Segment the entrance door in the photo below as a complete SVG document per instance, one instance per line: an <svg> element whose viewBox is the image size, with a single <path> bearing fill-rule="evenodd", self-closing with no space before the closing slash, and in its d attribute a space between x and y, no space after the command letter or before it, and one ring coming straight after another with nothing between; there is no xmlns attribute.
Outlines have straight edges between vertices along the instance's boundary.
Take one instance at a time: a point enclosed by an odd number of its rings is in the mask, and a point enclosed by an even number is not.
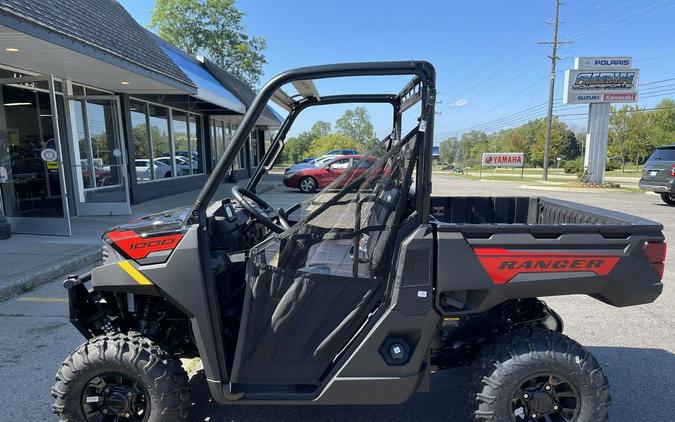
<svg viewBox="0 0 675 422"><path fill-rule="evenodd" d="M65 193L64 163L61 146L63 106L62 97L55 94L53 77L39 76L0 79L0 188L2 209L7 216L13 232L32 234L71 235L68 205Z"/></svg>
<svg viewBox="0 0 675 422"><path fill-rule="evenodd" d="M68 100L70 121L73 132L71 151L72 171L75 190L75 202L78 215L131 215L128 185L126 156L122 139L120 108L118 98L114 96L70 96Z"/></svg>

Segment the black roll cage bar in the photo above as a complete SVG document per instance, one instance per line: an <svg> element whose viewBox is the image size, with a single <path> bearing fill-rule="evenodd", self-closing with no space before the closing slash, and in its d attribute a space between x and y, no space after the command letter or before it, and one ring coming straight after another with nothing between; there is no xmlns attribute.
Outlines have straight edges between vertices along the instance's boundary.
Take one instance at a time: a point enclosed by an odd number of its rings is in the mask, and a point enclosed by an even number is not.
<svg viewBox="0 0 675 422"><path fill-rule="evenodd" d="M401 121L401 114L417 102L422 101L422 119L420 132L424 132L424 141L420 155L425 158L419 161L417 184L418 202L417 206L422 223L426 223L428 218L431 187L431 172L435 94L435 68L427 61L393 61L391 62L371 62L334 64L304 67L289 70L276 76L266 83L256 96L233 138L202 189L184 223L191 225L198 222L203 226L206 221L206 208L223 180L268 102L277 90L283 86L294 81L322 79L342 77L411 75L415 76L398 95L388 94L351 94L304 98L293 103L289 114L282 124L271 146L250 181L248 187L254 189L266 170L264 165L269 165L269 160L274 161L281 149L275 147L283 141L298 114L309 106L349 103L391 103L394 107L394 122L395 136L400 139Z"/></svg>

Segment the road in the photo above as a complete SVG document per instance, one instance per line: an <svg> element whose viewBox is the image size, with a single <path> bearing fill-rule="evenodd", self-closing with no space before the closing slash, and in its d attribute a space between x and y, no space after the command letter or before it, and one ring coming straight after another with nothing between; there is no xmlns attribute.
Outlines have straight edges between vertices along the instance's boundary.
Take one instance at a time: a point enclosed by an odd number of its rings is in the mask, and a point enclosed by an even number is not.
<svg viewBox="0 0 675 422"><path fill-rule="evenodd" d="M667 261L664 293L655 303L631 308L614 308L584 296L550 298L546 301L564 317L566 325L566 333L588 347L603 366L611 382L613 399L611 421L670 421L675 410L675 347L675 317L671 309L675 301L675 252L671 251ZM0 385L0 394L4 407L0 421L52 420L49 391L56 370L63 359L82 342L82 338L68 322L66 296L58 279L38 289L0 304ZM417 395L403 405L359 407L355 406L316 407L284 406L218 406L211 401L204 385L203 374L198 373L191 380L194 403L190 421L293 421L303 419L323 421L460 421L464 395L461 388L467 374L465 370L455 370L434 375L432 379L432 393ZM520 184L477 181L446 175L434 175L433 194L440 196L498 195L545 196L556 197L640 215L664 223L667 241L675 246L675 209L663 205L658 196L626 192L605 191L592 193L543 191L521 188ZM283 188L279 188L262 196L273 205L286 207L309 197Z"/></svg>

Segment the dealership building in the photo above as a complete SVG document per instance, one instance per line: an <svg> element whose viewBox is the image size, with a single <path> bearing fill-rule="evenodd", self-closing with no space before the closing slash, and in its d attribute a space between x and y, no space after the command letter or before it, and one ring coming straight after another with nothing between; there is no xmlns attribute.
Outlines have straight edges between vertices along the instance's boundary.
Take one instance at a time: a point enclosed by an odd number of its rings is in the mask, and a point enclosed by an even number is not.
<svg viewBox="0 0 675 422"><path fill-rule="evenodd" d="M0 5L0 203L15 233L70 235L70 217L78 216L131 214L131 204L200 188L227 146L255 95L248 85L206 58L190 56L141 27L116 0L5 0ZM272 132L280 125L281 118L269 107L262 115L231 170L230 181L248 177L261 159Z"/></svg>

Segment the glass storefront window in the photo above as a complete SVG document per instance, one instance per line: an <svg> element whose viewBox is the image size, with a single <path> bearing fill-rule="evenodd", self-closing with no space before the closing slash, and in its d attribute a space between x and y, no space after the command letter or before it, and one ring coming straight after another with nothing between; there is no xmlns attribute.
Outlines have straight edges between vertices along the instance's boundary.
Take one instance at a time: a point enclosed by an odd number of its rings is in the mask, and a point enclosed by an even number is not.
<svg viewBox="0 0 675 422"><path fill-rule="evenodd" d="M151 153L146 116L146 107L145 103L135 102L131 102L130 113L132 129L134 152L135 150L135 160L136 180L140 182L152 180L156 177L151 168Z"/></svg>
<svg viewBox="0 0 675 422"><path fill-rule="evenodd" d="M4 212L8 217L64 217L64 211L61 193L58 161L46 161L41 153L47 150L57 151L53 126L51 107L48 93L26 89L22 86L2 85L0 92L0 103L3 107L4 117L0 126L0 165L3 169L3 179L0 179ZM61 105L62 98L58 96L59 112L63 112Z"/></svg>
<svg viewBox="0 0 675 422"><path fill-rule="evenodd" d="M116 103L108 101L87 100L87 113L89 129L89 134L91 141L91 148L95 187L114 185L122 184L122 150L117 146L118 132L118 126L116 110Z"/></svg>
<svg viewBox="0 0 675 422"><path fill-rule="evenodd" d="M176 174L178 176L183 176L191 174L191 166L190 151L188 133L187 113L173 110L172 113L172 135L175 154Z"/></svg>
<svg viewBox="0 0 675 422"><path fill-rule="evenodd" d="M190 114L189 117L189 139L192 174L200 174L204 172L202 161L203 161L201 127L201 120L198 116Z"/></svg>
<svg viewBox="0 0 675 422"><path fill-rule="evenodd" d="M84 116L84 102L79 100L74 100L73 103L74 120L78 147L76 152L79 159L78 165L80 174L82 178L82 183L85 188L95 188L95 183L94 178L89 176L93 173L91 156L90 145L85 129Z"/></svg>
<svg viewBox="0 0 675 422"><path fill-rule="evenodd" d="M150 137L152 145L154 164L158 167L155 171L155 179L173 177L173 160L171 156L171 151L169 137L168 114L168 109L159 106L149 105Z"/></svg>

